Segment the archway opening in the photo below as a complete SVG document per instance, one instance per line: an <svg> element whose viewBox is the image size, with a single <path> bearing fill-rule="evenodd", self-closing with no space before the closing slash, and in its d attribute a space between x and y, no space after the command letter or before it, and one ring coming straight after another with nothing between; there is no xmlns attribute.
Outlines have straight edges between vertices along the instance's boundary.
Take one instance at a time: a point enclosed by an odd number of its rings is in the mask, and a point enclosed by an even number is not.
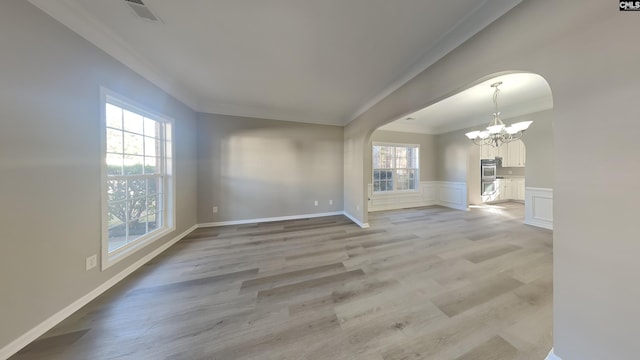
<svg viewBox="0 0 640 360"><path fill-rule="evenodd" d="M551 188L553 183L552 144L553 135L551 126L553 101L550 86L542 76L526 72L502 72L474 81L465 88L420 109L406 113L371 131L364 145L363 154L363 173L366 197L365 201L367 212L374 211L433 205L439 205L464 210L470 205L511 200L527 204L527 188ZM465 132L485 127L494 111L490 84L498 81L503 81L500 108L501 118L508 124L525 120L535 121L519 141L491 152L494 158L501 160L496 187L498 197L482 197L482 188L480 159L488 156L488 151L482 152L482 148L474 145L464 136ZM392 184L390 192L388 185L383 189L375 184L382 179L374 177L381 171L375 171L376 163L374 148L380 144L395 146L419 146L418 181L414 188L395 187L395 181L403 180L397 166L386 173L394 175L392 179L384 178L385 182ZM528 209L529 218L525 222L539 226L551 228L552 220L547 212L545 224L532 218L534 212Z"/></svg>

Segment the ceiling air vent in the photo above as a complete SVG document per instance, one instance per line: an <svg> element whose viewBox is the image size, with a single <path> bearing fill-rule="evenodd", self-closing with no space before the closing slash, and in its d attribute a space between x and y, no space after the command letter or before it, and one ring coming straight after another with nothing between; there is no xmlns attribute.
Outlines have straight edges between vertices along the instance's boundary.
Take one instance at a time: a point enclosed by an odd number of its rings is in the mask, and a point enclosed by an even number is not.
<svg viewBox="0 0 640 360"><path fill-rule="evenodd" d="M161 21L151 10L148 6L146 6L142 0L123 0L124 2L138 17L152 21Z"/></svg>

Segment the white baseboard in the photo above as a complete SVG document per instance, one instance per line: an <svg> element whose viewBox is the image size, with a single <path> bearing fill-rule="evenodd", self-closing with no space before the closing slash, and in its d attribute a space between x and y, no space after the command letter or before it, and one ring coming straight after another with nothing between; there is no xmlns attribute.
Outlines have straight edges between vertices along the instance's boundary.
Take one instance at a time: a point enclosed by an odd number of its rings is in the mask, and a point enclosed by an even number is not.
<svg viewBox="0 0 640 360"><path fill-rule="evenodd" d="M125 278L146 263L167 249L197 228L196 224L172 239L137 261L96 288L48 318L7 345L0 349L0 359L6 359L13 355L81 308L110 288Z"/></svg>
<svg viewBox="0 0 640 360"><path fill-rule="evenodd" d="M352 215L346 212L342 212L342 214L348 218L356 224L362 228L369 228L369 224L367 223L363 223L355 217Z"/></svg>
<svg viewBox="0 0 640 360"><path fill-rule="evenodd" d="M541 188L527 187L525 190L525 224L553 230L553 189L547 188Z"/></svg>
<svg viewBox="0 0 640 360"><path fill-rule="evenodd" d="M237 225L257 223L270 222L301 219L321 217L329 216L344 215L344 211L338 211L334 212L319 213L298 215L277 217L261 218L240 220L228 221L217 222L203 223L198 224L198 228L209 227L215 227L233 225Z"/></svg>
<svg viewBox="0 0 640 360"><path fill-rule="evenodd" d="M545 360L562 360L561 358L554 354L553 349L554 348L552 348Z"/></svg>

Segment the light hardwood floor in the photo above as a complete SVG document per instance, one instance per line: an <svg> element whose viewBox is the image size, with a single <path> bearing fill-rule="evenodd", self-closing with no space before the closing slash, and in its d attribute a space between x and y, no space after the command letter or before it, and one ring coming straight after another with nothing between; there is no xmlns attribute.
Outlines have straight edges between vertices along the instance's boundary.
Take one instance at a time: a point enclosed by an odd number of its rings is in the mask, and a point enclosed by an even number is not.
<svg viewBox="0 0 640 360"><path fill-rule="evenodd" d="M508 203L467 212L438 207L430 207L370 213L370 229L361 229L342 216L249 225L199 229L92 302L10 359L19 359L360 359L374 360L409 359L443 359L462 360L543 359L552 345L552 232L522 224L523 204Z"/></svg>

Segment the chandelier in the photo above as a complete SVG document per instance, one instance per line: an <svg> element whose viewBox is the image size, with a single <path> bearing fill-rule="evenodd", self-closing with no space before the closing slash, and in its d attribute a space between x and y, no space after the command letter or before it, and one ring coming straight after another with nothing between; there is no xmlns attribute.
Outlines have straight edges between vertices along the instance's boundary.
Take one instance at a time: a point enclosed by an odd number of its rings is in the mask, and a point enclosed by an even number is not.
<svg viewBox="0 0 640 360"><path fill-rule="evenodd" d="M533 121L524 121L512 124L511 126L506 126L499 117L498 102L499 87L503 82L497 82L490 85L495 89L493 95L493 102L495 106L495 111L493 114L493 118L489 123L485 130L468 132L465 135L477 145L490 145L494 147L499 147L504 144L521 138L524 132L530 125Z"/></svg>

